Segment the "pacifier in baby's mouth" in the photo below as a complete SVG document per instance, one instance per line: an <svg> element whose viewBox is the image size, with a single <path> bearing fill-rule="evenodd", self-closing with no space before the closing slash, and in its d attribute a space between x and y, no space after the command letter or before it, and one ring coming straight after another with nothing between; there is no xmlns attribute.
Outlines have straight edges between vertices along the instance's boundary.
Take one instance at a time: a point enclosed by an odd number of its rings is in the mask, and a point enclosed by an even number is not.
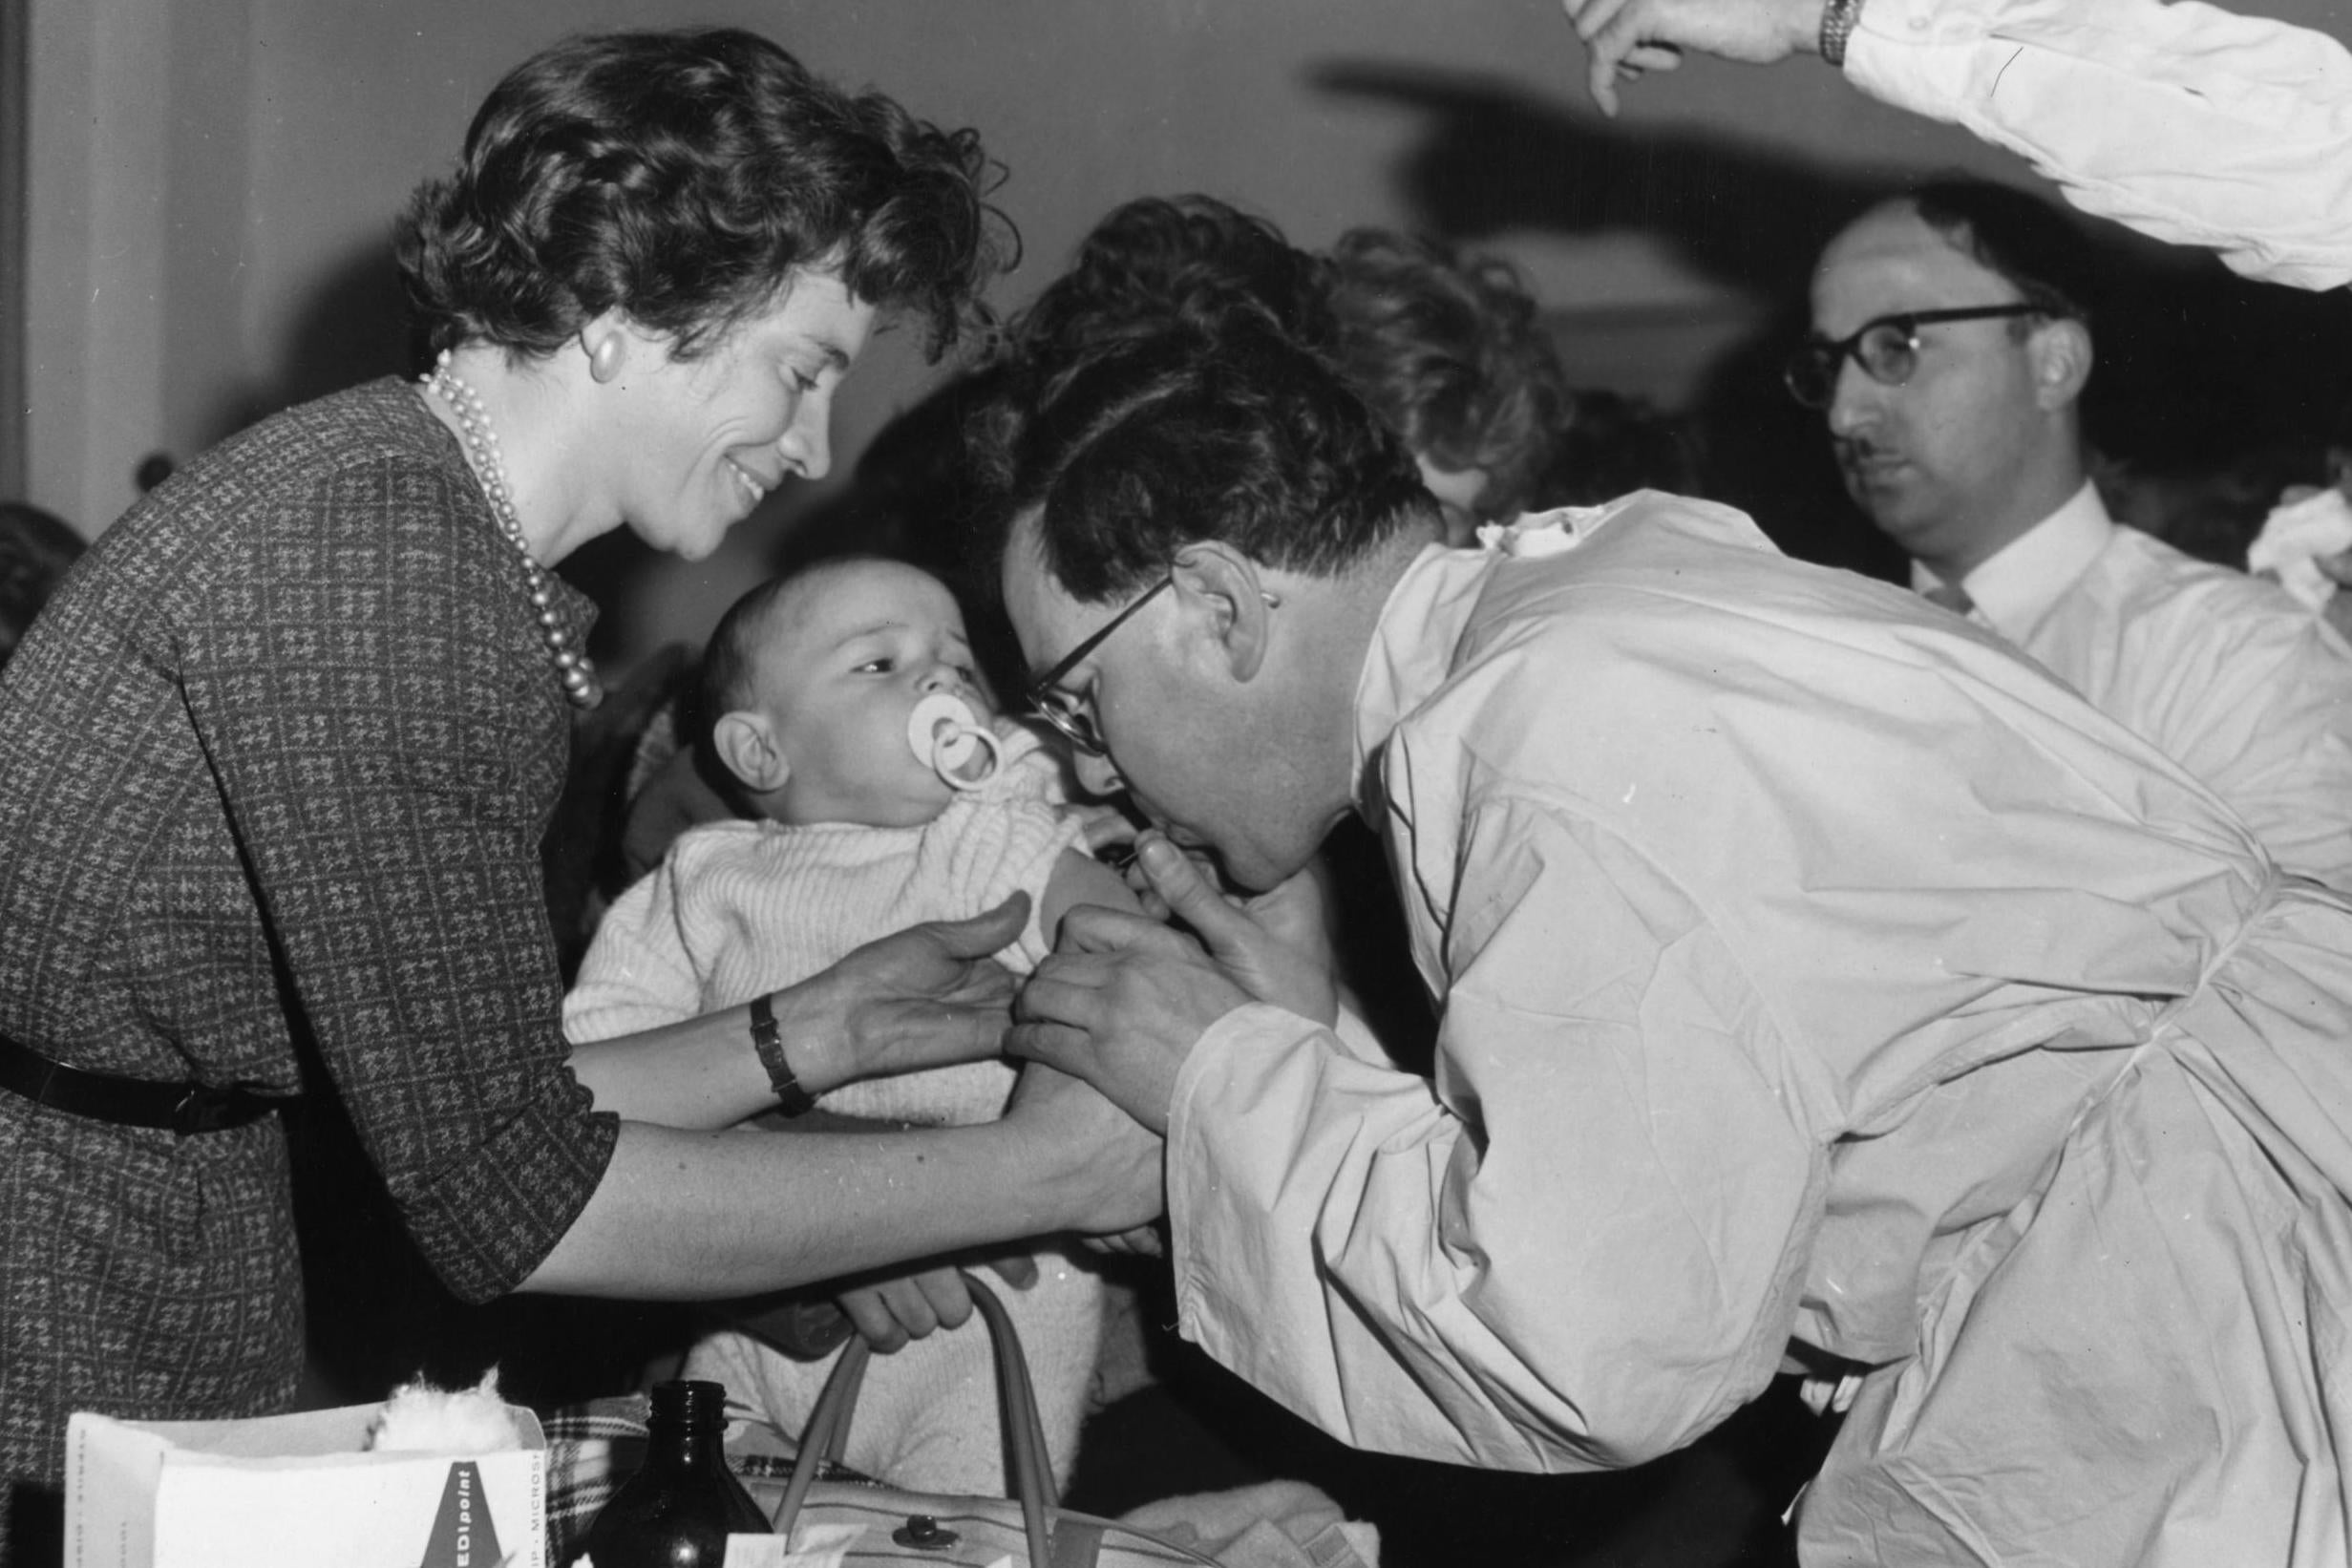
<svg viewBox="0 0 2352 1568"><path fill-rule="evenodd" d="M955 790L972 790L985 783L1002 764L999 739L964 700L948 693L935 693L917 703L910 715L906 736L915 755Z"/></svg>

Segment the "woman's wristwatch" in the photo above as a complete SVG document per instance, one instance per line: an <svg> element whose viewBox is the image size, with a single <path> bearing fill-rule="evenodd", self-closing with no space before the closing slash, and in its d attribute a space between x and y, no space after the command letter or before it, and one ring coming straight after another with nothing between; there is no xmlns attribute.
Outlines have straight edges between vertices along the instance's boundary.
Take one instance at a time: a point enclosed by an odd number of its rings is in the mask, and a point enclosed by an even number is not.
<svg viewBox="0 0 2352 1568"><path fill-rule="evenodd" d="M773 1012L772 993L763 993L750 1004L751 1031L755 1053L767 1072L780 1110L786 1116L797 1116L815 1108L815 1098L800 1085L784 1052L780 1030Z"/></svg>

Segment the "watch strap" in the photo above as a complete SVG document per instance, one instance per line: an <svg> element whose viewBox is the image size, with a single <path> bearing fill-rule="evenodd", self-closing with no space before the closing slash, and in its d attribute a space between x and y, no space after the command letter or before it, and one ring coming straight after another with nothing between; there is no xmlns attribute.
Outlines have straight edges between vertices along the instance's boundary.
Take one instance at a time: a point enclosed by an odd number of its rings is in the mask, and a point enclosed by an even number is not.
<svg viewBox="0 0 2352 1568"><path fill-rule="evenodd" d="M756 1055L767 1074L780 1110L788 1116L797 1116L815 1109L816 1099L799 1084L784 1051L779 1026L774 1016L772 993L763 993L752 1002L750 1011L752 1038Z"/></svg>
<svg viewBox="0 0 2352 1568"><path fill-rule="evenodd" d="M1863 0L1827 0L1822 14L1818 36L1820 52L1825 61L1833 67L1842 69L1848 43L1861 14Z"/></svg>

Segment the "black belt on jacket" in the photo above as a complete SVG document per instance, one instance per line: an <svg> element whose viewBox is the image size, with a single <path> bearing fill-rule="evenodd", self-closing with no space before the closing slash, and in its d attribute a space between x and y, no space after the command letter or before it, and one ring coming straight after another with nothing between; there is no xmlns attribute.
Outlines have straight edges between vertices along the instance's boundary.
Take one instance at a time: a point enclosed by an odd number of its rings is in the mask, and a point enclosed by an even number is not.
<svg viewBox="0 0 2352 1568"><path fill-rule="evenodd" d="M192 1082L159 1082L88 1071L59 1063L0 1035L0 1088L56 1110L115 1124L156 1128L184 1135L230 1129L247 1124L292 1101L293 1096L262 1093L243 1087L214 1087Z"/></svg>

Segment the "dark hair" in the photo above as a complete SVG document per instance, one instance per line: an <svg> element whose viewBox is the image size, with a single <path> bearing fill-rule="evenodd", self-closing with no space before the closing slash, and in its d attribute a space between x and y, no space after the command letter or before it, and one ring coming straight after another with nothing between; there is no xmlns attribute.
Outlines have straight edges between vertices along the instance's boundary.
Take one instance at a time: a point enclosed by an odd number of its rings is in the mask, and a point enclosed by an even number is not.
<svg viewBox="0 0 2352 1568"><path fill-rule="evenodd" d="M2049 316L2090 323L2098 274L2087 238L2072 221L2052 204L2013 186L1968 177L1946 177L1921 183L1903 197L1923 222L1958 249L2009 283L2025 302Z"/></svg>
<svg viewBox="0 0 2352 1568"><path fill-rule="evenodd" d="M726 713L742 709L752 698L757 650L770 612L795 579L791 573L769 578L740 595L721 617L705 646L695 690L692 734L707 741L711 726Z"/></svg>
<svg viewBox="0 0 2352 1568"><path fill-rule="evenodd" d="M981 582L994 582L1011 519L1039 508L1045 563L1067 593L1090 603L1134 591L1166 568L1180 547L1216 539L1280 569L1332 575L1434 508L1409 455L1323 358L1247 311L1206 332L1180 323L1112 345L1068 369L1034 405L999 403L995 417L975 426L987 466L1000 477L1005 505L984 549Z"/></svg>
<svg viewBox="0 0 2352 1568"><path fill-rule="evenodd" d="M62 519L36 505L0 501L0 666L5 666L44 604L86 548L81 537Z"/></svg>
<svg viewBox="0 0 2352 1568"><path fill-rule="evenodd" d="M767 579L739 596L720 619L705 647L694 699L696 706L690 733L707 739L710 727L729 711L739 710L755 699L753 685L761 644L768 634L771 619L787 594L804 586L813 578L858 564L892 562L897 559L866 550L845 550L816 558Z"/></svg>
<svg viewBox="0 0 2352 1568"><path fill-rule="evenodd" d="M1568 400L1556 352L1537 319L1537 307L1512 267L1497 258L1462 256L1437 241L1372 228L1356 228L1342 236L1331 251L1330 304L1337 322L1336 356L1344 375L1413 451L1443 469L1482 470L1490 477L1474 509L1488 519L1515 514L1525 503L1547 458L1551 435L1567 417Z"/></svg>
<svg viewBox="0 0 2352 1568"><path fill-rule="evenodd" d="M599 33L561 42L514 69L482 102L452 175L418 187L396 244L403 282L431 351L480 339L523 353L549 354L586 321L618 307L689 356L774 300L799 267L836 271L855 299L924 316L934 354L982 311L977 295L998 264L1004 220L983 201L988 166L974 131L941 131L878 93L848 94L815 77L776 44L737 29Z"/></svg>
<svg viewBox="0 0 2352 1568"><path fill-rule="evenodd" d="M1115 339L1146 336L1175 322L1213 333L1237 313L1263 315L1289 334L1320 347L1335 335L1327 305L1328 264L1290 244L1273 223L1203 194L1138 199L1123 203L1098 222L1082 242L1068 269L1006 325L1005 353L1049 376Z"/></svg>
<svg viewBox="0 0 2352 1568"><path fill-rule="evenodd" d="M1645 400L1600 389L1580 389L1572 393L1573 413L1566 426L1555 434L1546 467L1535 477L1528 499L1530 510L1596 505L1639 490L1655 489L1685 497L1706 494L1695 434L1686 421L1659 411Z"/></svg>
<svg viewBox="0 0 2352 1568"><path fill-rule="evenodd" d="M1050 406L1066 423L1075 404L1067 384L1121 344L1139 345L1178 333L1214 341L1235 331L1273 331L1318 350L1328 347L1336 332L1327 306L1328 264L1288 244L1275 224L1204 194L1133 199L1111 211L1085 236L1067 269L1006 324L986 392L966 413L965 468L981 493L966 514L964 582L976 605L994 610L1002 543L1041 456L1024 455L1034 414ZM1001 617L983 614L984 642L1000 646ZM1108 385L1104 375L1092 374L1090 385Z"/></svg>

